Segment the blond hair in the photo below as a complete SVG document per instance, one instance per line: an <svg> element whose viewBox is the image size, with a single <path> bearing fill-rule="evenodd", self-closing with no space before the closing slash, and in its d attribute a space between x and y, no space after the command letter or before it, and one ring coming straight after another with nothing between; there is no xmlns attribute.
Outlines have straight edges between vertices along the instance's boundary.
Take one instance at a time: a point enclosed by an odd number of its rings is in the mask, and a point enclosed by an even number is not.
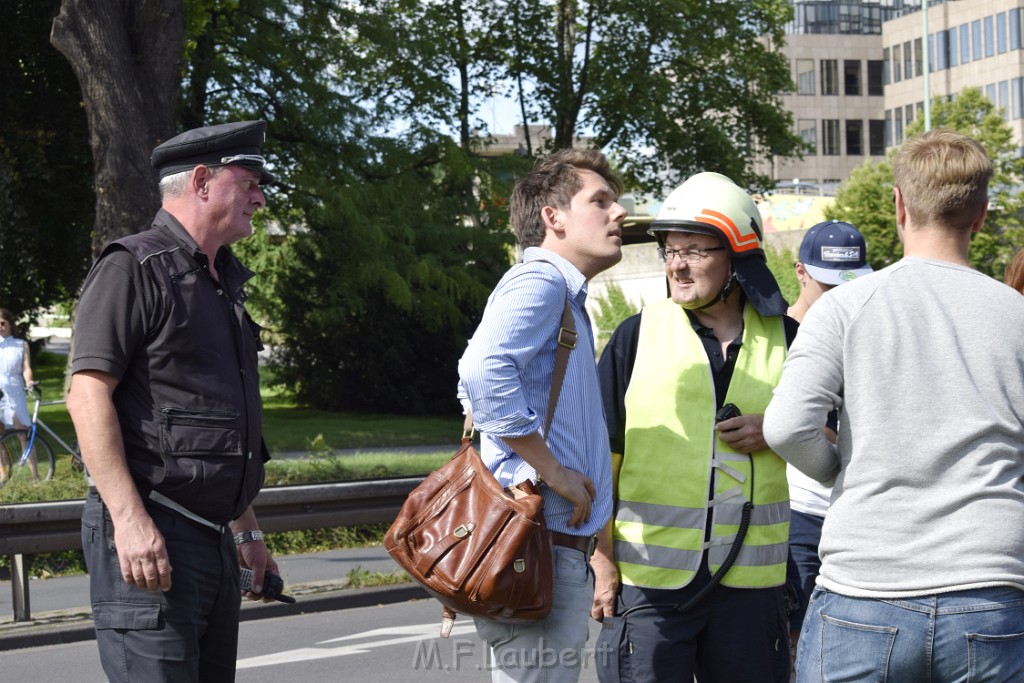
<svg viewBox="0 0 1024 683"><path fill-rule="evenodd" d="M1015 256L1007 267L1004 276L1005 283L1024 295L1024 249L1017 252Z"/></svg>
<svg viewBox="0 0 1024 683"><path fill-rule="evenodd" d="M892 163L894 184L900 189L904 204L913 224L917 226L936 225L956 229L968 228L987 205L988 184L993 175L993 169L984 149L977 141L963 134L943 129L936 129L906 140L895 154Z"/></svg>
<svg viewBox="0 0 1024 683"><path fill-rule="evenodd" d="M510 222L519 244L524 248L538 246L544 241L546 230L542 217L542 210L546 206L564 210L569 208L572 198L584 186L578 170L589 170L603 177L617 197L622 194L624 187L623 180L611 170L609 161L601 152L593 150L562 149L543 159L522 179L515 185L510 202Z"/></svg>

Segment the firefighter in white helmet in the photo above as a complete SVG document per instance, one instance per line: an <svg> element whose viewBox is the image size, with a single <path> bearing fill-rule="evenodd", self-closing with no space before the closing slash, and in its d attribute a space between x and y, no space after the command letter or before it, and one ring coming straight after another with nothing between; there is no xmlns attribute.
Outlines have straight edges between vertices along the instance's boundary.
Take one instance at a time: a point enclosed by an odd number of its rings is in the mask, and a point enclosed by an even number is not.
<svg viewBox="0 0 1024 683"><path fill-rule="evenodd" d="M797 329L764 256L760 213L749 195L725 176L705 171L690 178L668 196L648 232L656 237L671 295L621 323L602 355L599 367L616 477L614 524L593 558L596 580L593 617L604 622L595 658L602 683L623 679L641 681L742 681L783 683L789 680L786 574L789 507L785 463L768 448L761 431L762 417Z"/></svg>

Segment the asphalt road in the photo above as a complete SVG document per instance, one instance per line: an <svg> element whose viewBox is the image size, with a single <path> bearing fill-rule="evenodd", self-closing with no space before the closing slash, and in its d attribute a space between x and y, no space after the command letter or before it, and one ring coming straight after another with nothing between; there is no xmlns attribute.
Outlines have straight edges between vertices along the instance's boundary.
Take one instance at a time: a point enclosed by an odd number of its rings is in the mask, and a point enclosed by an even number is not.
<svg viewBox="0 0 1024 683"><path fill-rule="evenodd" d="M487 657L470 619L460 616L449 640L438 639L441 606L429 598L411 601L242 622L240 629L237 683L279 683L286 680L307 683L335 683L339 681L360 681L364 683L419 683L475 681L479 683L489 680ZM55 681L94 683L105 681L94 641L6 651L2 655L2 680L23 683L49 683ZM587 663L580 678L581 683L596 683L597 677L592 660ZM599 626L592 622L590 647L595 641Z"/></svg>

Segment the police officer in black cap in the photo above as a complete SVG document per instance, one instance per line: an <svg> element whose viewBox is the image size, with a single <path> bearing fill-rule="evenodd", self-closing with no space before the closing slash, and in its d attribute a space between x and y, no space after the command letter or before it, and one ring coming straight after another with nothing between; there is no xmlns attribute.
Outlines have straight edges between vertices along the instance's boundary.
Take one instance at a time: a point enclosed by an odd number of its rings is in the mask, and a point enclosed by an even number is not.
<svg viewBox="0 0 1024 683"><path fill-rule="evenodd" d="M86 278L78 310L68 405L90 477L90 490L83 513L83 546L90 575L92 604L101 662L110 681L230 681L234 679L240 602L240 564L254 571L253 590L261 590L265 572L277 572L250 505L262 486L268 453L263 438L257 362L260 329L246 313L243 285L252 274L233 255L228 245L250 234L252 214L266 203L261 185L273 181L260 150L267 124L263 120L208 126L183 133L154 148L151 162L159 174L162 205L149 230L109 243Z"/></svg>

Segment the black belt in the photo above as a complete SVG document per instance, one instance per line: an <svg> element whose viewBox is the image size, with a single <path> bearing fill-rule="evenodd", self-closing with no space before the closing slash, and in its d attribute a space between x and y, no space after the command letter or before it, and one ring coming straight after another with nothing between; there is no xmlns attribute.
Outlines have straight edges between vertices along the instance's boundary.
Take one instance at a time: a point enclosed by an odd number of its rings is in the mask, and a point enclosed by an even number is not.
<svg viewBox="0 0 1024 683"><path fill-rule="evenodd" d="M596 535L588 536L577 536L553 531L549 531L552 542L552 544L577 550L583 553L589 558L593 553L596 546L597 539Z"/></svg>

